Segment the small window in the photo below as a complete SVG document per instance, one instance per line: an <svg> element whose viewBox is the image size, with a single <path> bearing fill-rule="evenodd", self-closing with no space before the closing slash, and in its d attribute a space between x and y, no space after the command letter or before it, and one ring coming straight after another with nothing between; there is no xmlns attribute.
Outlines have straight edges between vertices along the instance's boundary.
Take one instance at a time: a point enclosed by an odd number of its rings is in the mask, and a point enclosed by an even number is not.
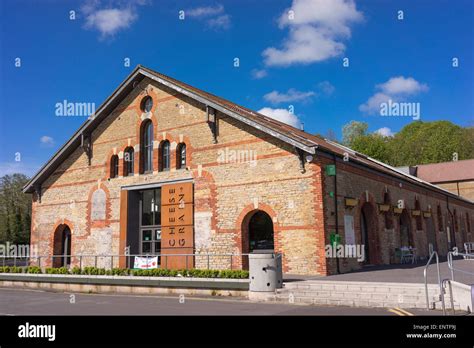
<svg viewBox="0 0 474 348"><path fill-rule="evenodd" d="M111 158L110 169L110 178L114 178L118 177L119 169L119 162L118 157L117 155L113 155Z"/></svg>
<svg viewBox="0 0 474 348"><path fill-rule="evenodd" d="M177 169L182 169L186 168L186 144L182 143L178 145L177 150Z"/></svg>
<svg viewBox="0 0 474 348"><path fill-rule="evenodd" d="M153 106L153 100L150 96L146 96L142 101L141 103L141 107L142 111L143 111L147 113L151 111Z"/></svg>
<svg viewBox="0 0 474 348"><path fill-rule="evenodd" d="M128 147L124 152L124 176L132 176L134 173L134 150L132 147Z"/></svg>
<svg viewBox="0 0 474 348"><path fill-rule="evenodd" d="M170 144L167 140L162 143L161 152L161 169L162 171L166 171L170 169Z"/></svg>

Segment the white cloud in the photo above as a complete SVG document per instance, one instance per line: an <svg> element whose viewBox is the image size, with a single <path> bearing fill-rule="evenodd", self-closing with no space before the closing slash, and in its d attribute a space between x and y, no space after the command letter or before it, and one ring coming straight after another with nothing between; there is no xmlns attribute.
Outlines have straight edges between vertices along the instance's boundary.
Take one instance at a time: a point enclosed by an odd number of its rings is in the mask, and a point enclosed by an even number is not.
<svg viewBox="0 0 474 348"><path fill-rule="evenodd" d="M54 144L54 139L52 137L44 135L40 139L41 144L47 146L53 146Z"/></svg>
<svg viewBox="0 0 474 348"><path fill-rule="evenodd" d="M219 16L216 18L211 18L207 23L210 28L217 29L228 29L230 26L230 16L226 14L224 15Z"/></svg>
<svg viewBox="0 0 474 348"><path fill-rule="evenodd" d="M363 104L359 105L359 110L368 114L375 114L380 112L381 103L386 103L390 100L393 102L397 102L405 100L409 96L413 96L422 92L428 91L428 86L413 79L415 78L399 76L397 77L393 77L381 84L376 85L376 92Z"/></svg>
<svg viewBox="0 0 474 348"><path fill-rule="evenodd" d="M138 17L137 6L148 4L146 0L132 0L127 2L113 1L104 6L102 6L100 1L89 1L81 8L85 18L85 23L84 28L92 30L97 30L100 34L100 38L101 40L113 37L120 31L129 28L133 22L135 22ZM111 6L112 3L116 6Z"/></svg>
<svg viewBox="0 0 474 348"><path fill-rule="evenodd" d="M387 127L383 127L373 132L382 136L388 137L392 137L394 134L391 130L391 129Z"/></svg>
<svg viewBox="0 0 474 348"><path fill-rule="evenodd" d="M416 94L420 92L428 91L428 85L420 83L411 77L406 78L402 76L392 77L386 82L375 87L379 89L383 92L390 95L397 94Z"/></svg>
<svg viewBox="0 0 474 348"><path fill-rule="evenodd" d="M267 76L267 71L263 69L253 69L251 73L252 74L252 78L257 79L261 79Z"/></svg>
<svg viewBox="0 0 474 348"><path fill-rule="evenodd" d="M357 10L353 0L293 0L292 7L284 11L279 20L280 28L289 27L289 34L283 43L281 48L269 47L263 51L264 61L267 66L286 66L294 64L308 64L326 60L341 55L345 50L343 40L347 40L351 35L350 25L363 19L363 14ZM294 12L294 18L289 15L290 10Z"/></svg>
<svg viewBox="0 0 474 348"><path fill-rule="evenodd" d="M365 113L370 114L374 114L380 111L380 104L388 102L388 100L396 101L397 100L394 96L390 96L379 92L380 93L376 93L367 100L367 102L359 106L359 110Z"/></svg>
<svg viewBox="0 0 474 348"><path fill-rule="evenodd" d="M190 17L197 18L213 16L220 14L224 12L224 8L223 5L219 4L214 7L210 6L206 7L199 7L188 10L185 11L185 15Z"/></svg>
<svg viewBox="0 0 474 348"><path fill-rule="evenodd" d="M200 20L205 20L208 27L214 29L226 29L230 28L231 22L231 18L229 14L225 14L224 6L220 4L215 6L199 7L191 9L185 11L185 16L186 16Z"/></svg>
<svg viewBox="0 0 474 348"><path fill-rule="evenodd" d="M286 93L281 93L277 91L273 91L264 95L265 100L274 104L284 103L285 102L306 101L310 100L314 95L315 97L315 92L312 91L304 92L299 91L291 87Z"/></svg>
<svg viewBox="0 0 474 348"><path fill-rule="evenodd" d="M264 115L285 123L294 127L299 128L301 124L300 120L293 114L291 113L286 109L274 109L269 107L265 107L261 109L258 112Z"/></svg>
<svg viewBox="0 0 474 348"><path fill-rule="evenodd" d="M318 88L323 94L328 95L332 95L334 92L335 91L335 87L328 81L323 81L318 84Z"/></svg>

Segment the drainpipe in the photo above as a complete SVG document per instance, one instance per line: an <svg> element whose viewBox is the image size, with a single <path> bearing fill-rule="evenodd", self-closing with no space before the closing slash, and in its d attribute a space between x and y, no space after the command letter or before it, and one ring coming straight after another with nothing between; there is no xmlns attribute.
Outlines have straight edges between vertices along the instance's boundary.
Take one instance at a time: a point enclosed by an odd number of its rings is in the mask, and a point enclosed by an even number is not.
<svg viewBox="0 0 474 348"><path fill-rule="evenodd" d="M449 232L447 231L448 232L447 235L449 235L449 239L451 244L450 246L454 246L456 245L455 240L455 233L454 226L455 228L454 216L449 207L449 198L450 197L446 196L446 200L447 210L450 217L449 221L448 219L449 227ZM451 230L453 231L452 236L451 234ZM452 226L451 224L452 222Z"/></svg>
<svg viewBox="0 0 474 348"><path fill-rule="evenodd" d="M335 213L336 235L339 235L338 216L338 212L337 195L337 175L336 160L336 156L337 155L333 154L333 161L336 171L335 169L334 182L334 203ZM340 270L339 259L336 252L336 259L337 273L340 274Z"/></svg>

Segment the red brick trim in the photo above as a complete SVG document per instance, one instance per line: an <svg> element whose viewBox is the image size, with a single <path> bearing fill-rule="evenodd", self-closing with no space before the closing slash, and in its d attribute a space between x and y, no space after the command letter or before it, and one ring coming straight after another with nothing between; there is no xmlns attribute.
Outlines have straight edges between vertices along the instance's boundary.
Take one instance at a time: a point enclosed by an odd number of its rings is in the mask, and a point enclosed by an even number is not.
<svg viewBox="0 0 474 348"><path fill-rule="evenodd" d="M112 213L111 210L110 194L109 190L105 184L102 181L99 186L95 185L90 189L88 196L88 200L86 212L87 216L86 229L86 234L82 236L78 236L77 239L84 239L88 238L91 232L91 228L100 228L110 226ZM92 209L92 196L94 192L98 190L98 189L102 189L106 196L106 213L105 219L92 221L91 219Z"/></svg>
<svg viewBox="0 0 474 348"><path fill-rule="evenodd" d="M235 229L241 232L236 235L235 241L236 245L241 253L248 253L249 251L248 245L249 237L248 224L251 218L255 213L259 211L263 211L269 215L272 220L273 224L274 240L274 251L282 253L280 235L281 230L279 222L277 216L276 212L268 205L264 203L258 202L258 207L256 208L254 204L250 204L246 205L239 215L236 221L235 225Z"/></svg>
<svg viewBox="0 0 474 348"><path fill-rule="evenodd" d="M75 236L73 223L67 219L61 219L57 220L53 227L51 237L50 235L49 255L55 255L55 249L60 246L58 245L61 241L60 237L63 231L66 226L68 227L71 233L71 255L74 255L75 245L74 241L77 237ZM45 264L48 266L58 267L58 264L54 264L52 259L48 259ZM71 258L71 262L73 261Z"/></svg>
<svg viewBox="0 0 474 348"><path fill-rule="evenodd" d="M211 217L211 230L218 232L217 227L217 191L215 181L213 176L210 172L203 170L201 172L201 176L199 176L198 170L192 171L192 175L194 179L194 191L204 190L209 189L209 195L205 198L194 201L194 207L196 212L206 212L210 210L212 212Z"/></svg>

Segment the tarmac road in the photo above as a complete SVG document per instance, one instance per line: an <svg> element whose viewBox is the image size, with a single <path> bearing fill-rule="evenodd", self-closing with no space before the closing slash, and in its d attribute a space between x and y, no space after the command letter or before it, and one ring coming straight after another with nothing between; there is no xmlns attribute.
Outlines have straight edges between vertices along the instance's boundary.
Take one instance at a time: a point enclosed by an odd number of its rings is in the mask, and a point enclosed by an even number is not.
<svg viewBox="0 0 474 348"><path fill-rule="evenodd" d="M216 297L197 298L193 297L132 295L76 294L5 288L0 288L0 315L392 315L404 316L413 315L441 315L441 311L429 311L418 309L401 310L394 308L358 308L338 306L318 306L296 305L280 303L266 303L252 302L242 298Z"/></svg>

